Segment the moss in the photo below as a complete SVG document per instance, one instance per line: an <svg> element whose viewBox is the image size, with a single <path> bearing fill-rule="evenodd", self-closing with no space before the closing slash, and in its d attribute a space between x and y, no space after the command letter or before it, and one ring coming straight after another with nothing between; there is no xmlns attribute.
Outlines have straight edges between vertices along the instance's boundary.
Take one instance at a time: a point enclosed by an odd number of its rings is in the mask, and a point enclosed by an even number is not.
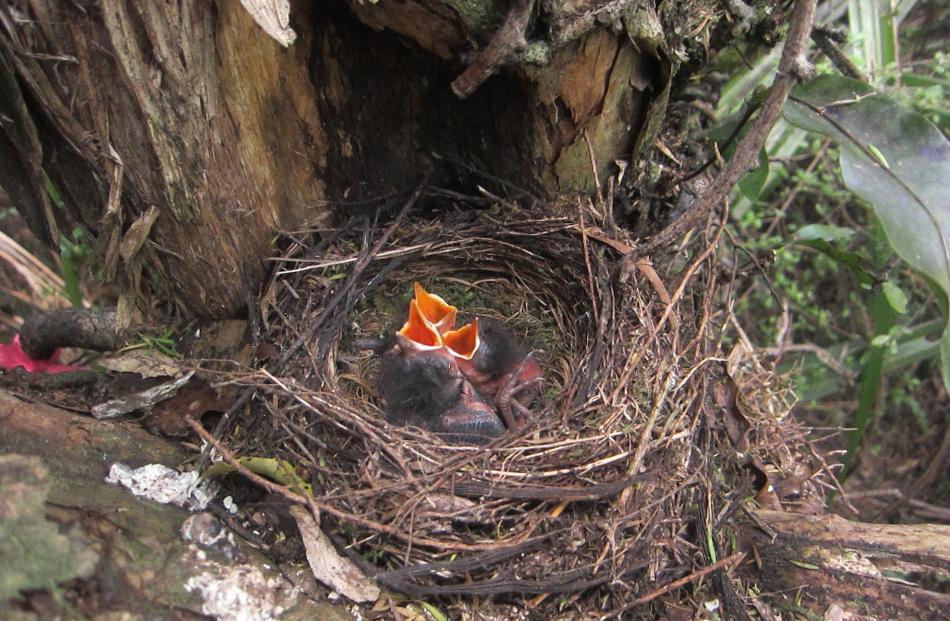
<svg viewBox="0 0 950 621"><path fill-rule="evenodd" d="M496 16L501 15L507 6L496 0L448 0L447 4L455 10L462 20L468 30L473 34L480 35L489 30L494 24Z"/></svg>
<svg viewBox="0 0 950 621"><path fill-rule="evenodd" d="M76 538L60 533L57 525L45 518L45 501L49 485L48 472L37 457L12 454L0 457L0 490L8 505L0 511L0 557L4 561L0 570L0 601L17 596L20 591L42 589L57 593L57 584L74 577L90 575L98 560L98 555Z"/></svg>

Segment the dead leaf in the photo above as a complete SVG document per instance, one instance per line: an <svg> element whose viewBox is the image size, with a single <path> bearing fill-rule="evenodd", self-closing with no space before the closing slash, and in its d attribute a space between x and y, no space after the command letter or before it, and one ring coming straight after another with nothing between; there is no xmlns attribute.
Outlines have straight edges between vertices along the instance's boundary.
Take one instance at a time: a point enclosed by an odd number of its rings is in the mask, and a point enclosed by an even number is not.
<svg viewBox="0 0 950 621"><path fill-rule="evenodd" d="M845 612L841 606L835 603L829 606L824 615L824 621L844 621L845 617Z"/></svg>
<svg viewBox="0 0 950 621"><path fill-rule="evenodd" d="M747 418L741 413L738 403L739 394L738 387L731 377L715 384L713 388L714 398L721 414L721 420L728 436L737 451L744 452L748 450L748 441L746 435L751 426Z"/></svg>
<svg viewBox="0 0 950 621"><path fill-rule="evenodd" d="M671 304L672 299L662 280L656 272L651 261L647 258L641 258L636 260L635 265L638 270L646 277L662 302L667 305Z"/></svg>
<svg viewBox="0 0 950 621"><path fill-rule="evenodd" d="M110 371L118 373L135 373L140 375L144 378L163 377L177 378L183 375L186 371L181 368L176 360L155 350L136 349L128 351L112 356L102 358L98 362L101 366Z"/></svg>
<svg viewBox="0 0 950 621"><path fill-rule="evenodd" d="M182 377L176 380L164 383L141 392L117 398L94 406L91 410L92 415L98 419L114 418L141 409L146 409L161 401L170 398L194 376L194 370Z"/></svg>
<svg viewBox="0 0 950 621"><path fill-rule="evenodd" d="M246 456L238 459L238 464L246 468L253 473L263 476L273 481L286 486L296 493L310 497L314 496L312 486L299 475L295 466L290 461L267 457ZM212 478L226 475L238 470L234 466L227 462L220 461L213 464L204 471L203 476Z"/></svg>
<svg viewBox="0 0 950 621"><path fill-rule="evenodd" d="M206 412L225 412L233 400L236 392L234 389L220 391L213 388L203 379L196 379L184 386L173 396L156 404L143 422L149 431L156 434L175 437L185 437L191 433L191 428L185 420L189 417L199 421Z"/></svg>
<svg viewBox="0 0 950 621"><path fill-rule="evenodd" d="M672 602L664 601L663 604L665 606L666 614L666 618L670 621L690 621L694 618L692 609L680 605Z"/></svg>
<svg viewBox="0 0 950 621"><path fill-rule="evenodd" d="M181 335L178 345L179 351L189 358L199 358L209 360L226 361L240 365L249 365L253 357L253 350L249 343L248 328L248 320L199 320Z"/></svg>
<svg viewBox="0 0 950 621"><path fill-rule="evenodd" d="M380 588L364 576L352 561L339 555L334 547L307 509L299 506L295 506L290 509L291 514L295 519L303 541L309 566L316 579L352 601L356 603L370 602L379 599Z"/></svg>
<svg viewBox="0 0 950 621"><path fill-rule="evenodd" d="M784 500L798 500L803 494L803 483L812 477L812 469L804 463L796 462L791 467L791 472L786 476L774 483L774 486L778 497Z"/></svg>
<svg viewBox="0 0 950 621"><path fill-rule="evenodd" d="M751 351L746 347L744 343L740 342L731 350L727 358L726 365L726 372L729 377L734 378L740 377L742 368L747 358L751 355Z"/></svg>
<svg viewBox="0 0 950 621"><path fill-rule="evenodd" d="M785 511L778 497L774 492L771 485L766 485L760 489L755 498L759 506L765 509L776 511Z"/></svg>
<svg viewBox="0 0 950 621"><path fill-rule="evenodd" d="M633 251L633 246L622 241L613 238L607 235L600 230L592 227L582 227L578 225L570 227L576 231L609 246L621 254L626 255Z"/></svg>
<svg viewBox="0 0 950 621"><path fill-rule="evenodd" d="M757 503L763 508L778 511L784 511L783 507L772 483L771 477L766 466L757 460L753 459L746 463L744 467L752 473L755 479L754 484L757 489L755 498Z"/></svg>
<svg viewBox="0 0 950 621"><path fill-rule="evenodd" d="M294 30L289 27L289 21L290 5L289 0L240 0L243 6L262 29L284 47L288 47L295 42L297 36Z"/></svg>

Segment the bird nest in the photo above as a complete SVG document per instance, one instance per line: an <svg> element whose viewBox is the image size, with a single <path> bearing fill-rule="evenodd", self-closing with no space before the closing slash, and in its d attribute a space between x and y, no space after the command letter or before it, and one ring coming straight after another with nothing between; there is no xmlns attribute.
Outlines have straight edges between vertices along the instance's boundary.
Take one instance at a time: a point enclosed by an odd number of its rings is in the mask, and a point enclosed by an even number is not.
<svg viewBox="0 0 950 621"><path fill-rule="evenodd" d="M501 203L489 209L409 217L409 202L386 227L365 216L318 235L296 235L287 245L263 302L266 335L285 354L272 358L267 371L246 379L257 396L227 440L242 454L277 455L308 471L324 526L382 584L411 596L498 595L530 598L531 605L621 610L650 590L711 562L701 533L704 522L722 524L753 488L755 476L791 469L805 441L789 438L783 418L789 407L782 383L751 359L720 356L718 336L710 336L716 272L708 266L713 244L701 235L659 275L647 261L632 261L633 242L613 224L607 210L579 202L530 207ZM415 280L467 311L502 318L535 352L543 367L544 385L527 427L482 446L455 444L421 429L388 425L374 386L378 358L364 341L399 327ZM722 424L724 381L738 390L742 422ZM743 458L739 461L733 432L738 424ZM752 462L763 471L744 478Z"/></svg>

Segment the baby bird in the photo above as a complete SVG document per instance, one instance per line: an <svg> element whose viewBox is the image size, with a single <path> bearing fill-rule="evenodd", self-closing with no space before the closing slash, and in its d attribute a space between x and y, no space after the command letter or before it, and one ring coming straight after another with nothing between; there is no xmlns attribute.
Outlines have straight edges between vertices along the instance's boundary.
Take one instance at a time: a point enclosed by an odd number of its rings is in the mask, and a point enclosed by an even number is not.
<svg viewBox="0 0 950 621"><path fill-rule="evenodd" d="M441 334L444 345L455 357L460 371L476 390L492 402L499 410L509 428L514 430L522 426L512 414L513 407L523 415L531 414L527 407L536 397L541 379L541 368L503 323L493 319L476 320L459 329Z"/></svg>
<svg viewBox="0 0 950 621"><path fill-rule="evenodd" d="M453 330L458 310L439 296L427 292L417 281L414 285L414 301L424 321L440 335L443 345L455 358L461 372L477 391L497 408L510 430L517 430L521 425L511 412L514 407L524 416L531 414L527 407L536 397L541 379L541 368L503 323L493 319L482 320L481 325L478 318L458 329Z"/></svg>
<svg viewBox="0 0 950 621"><path fill-rule="evenodd" d="M414 299L410 304L409 319L395 337L395 342L383 353L378 380L378 390L386 404L387 420L394 424L418 426L435 432L448 434L455 441L481 443L505 433L506 429L493 409L463 376L454 357L443 346L438 330L422 316L418 305Z"/></svg>

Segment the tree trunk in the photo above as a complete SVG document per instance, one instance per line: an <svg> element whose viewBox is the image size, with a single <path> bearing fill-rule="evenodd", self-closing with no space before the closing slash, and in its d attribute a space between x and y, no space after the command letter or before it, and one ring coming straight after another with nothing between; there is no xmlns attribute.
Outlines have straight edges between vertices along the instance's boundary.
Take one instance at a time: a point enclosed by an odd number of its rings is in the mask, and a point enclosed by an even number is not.
<svg viewBox="0 0 950 621"><path fill-rule="evenodd" d="M946 578L950 569L950 525L895 525L852 522L833 515L811 516L770 511L758 511L755 522L746 524L740 537L757 563L754 579L761 592L783 594L787 606L800 599L800 605L831 618L853 618L829 615L835 608L858 618L912 620L945 618L950 607L950 596L946 591Z"/></svg>
<svg viewBox="0 0 950 621"><path fill-rule="evenodd" d="M0 7L0 113L6 118L0 138L3 189L37 234L56 244L60 227L80 224L94 240L106 280L118 274L121 294L144 310L157 298L198 316L235 316L246 302L245 288L260 283L276 232L326 220L338 205L343 213L362 203L409 189L429 170L436 185L458 184L460 171L477 170L537 196L593 188L594 168L602 182L615 170L615 160L631 160L647 104L665 90L670 71L660 63L656 41L622 29L624 14L645 33L644 23L659 27L655 13L618 3L592 3L569 16L555 5L544 9L549 33L543 42L527 44L523 34L533 3L490 1L430 0L350 2L293 2L290 24L297 40L286 49L264 32L239 2L195 0L177 2L22 0ZM469 59L473 43L485 53ZM468 60L475 66L459 80ZM603 22L618 28L592 29Z"/></svg>

